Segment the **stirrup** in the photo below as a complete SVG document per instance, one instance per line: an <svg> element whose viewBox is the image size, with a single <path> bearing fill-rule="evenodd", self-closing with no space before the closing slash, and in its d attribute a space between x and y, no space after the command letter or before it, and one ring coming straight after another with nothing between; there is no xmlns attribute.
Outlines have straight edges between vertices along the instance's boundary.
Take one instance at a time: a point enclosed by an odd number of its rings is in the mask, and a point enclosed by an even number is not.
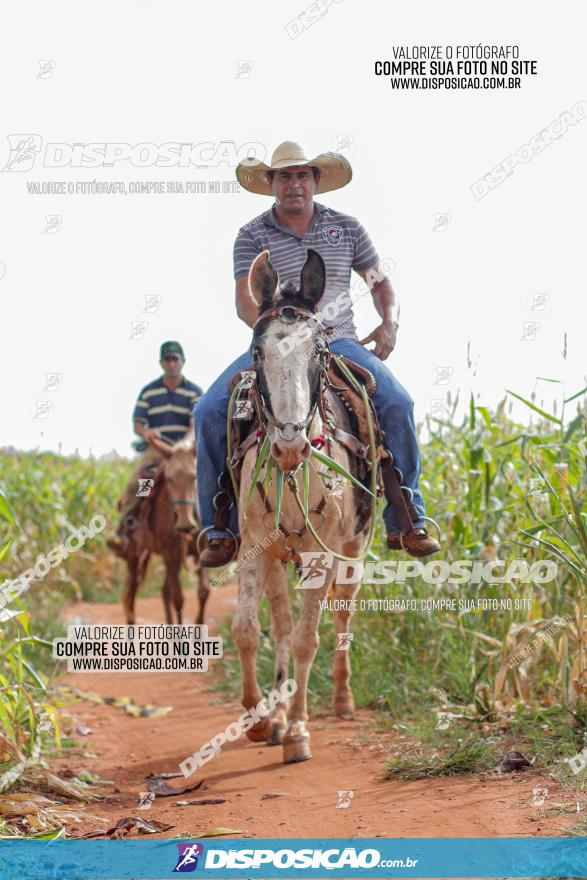
<svg viewBox="0 0 587 880"><path fill-rule="evenodd" d="M217 528L213 525L201 530L198 536L196 543L196 549L199 555L203 552L201 546L201 537L211 530ZM228 532L230 536L234 542L235 546L235 550L238 554L239 545L237 537L232 530L225 526L224 531Z"/></svg>

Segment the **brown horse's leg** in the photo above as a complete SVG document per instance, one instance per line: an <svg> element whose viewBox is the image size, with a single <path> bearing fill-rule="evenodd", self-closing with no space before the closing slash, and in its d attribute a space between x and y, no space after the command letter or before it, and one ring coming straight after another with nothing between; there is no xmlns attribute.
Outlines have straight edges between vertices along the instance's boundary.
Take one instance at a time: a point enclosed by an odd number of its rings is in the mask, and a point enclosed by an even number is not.
<svg viewBox="0 0 587 880"><path fill-rule="evenodd" d="M291 649L291 636L293 625L288 593L287 571L280 561L276 561L268 573L266 588L270 609L272 634L275 646L275 668L274 687L277 691L289 677L289 660ZM271 736L268 741L268 745L278 745L283 742L287 721L287 702L279 702L271 716L272 726Z"/></svg>
<svg viewBox="0 0 587 880"><path fill-rule="evenodd" d="M123 591L122 602L127 624L131 625L135 623L135 600L137 591L139 586L138 565L139 562L138 557L131 546L127 559L127 570L124 589Z"/></svg>
<svg viewBox="0 0 587 880"><path fill-rule="evenodd" d="M312 664L319 644L318 625L321 612L320 601L324 599L328 585L328 581L322 588L305 591L302 610L293 635L293 652L294 658L296 690L291 699L288 714L288 723L283 742L283 762L288 763L300 762L311 758L310 738L306 723L308 718L307 707L307 687Z"/></svg>
<svg viewBox="0 0 587 880"><path fill-rule="evenodd" d="M166 623L172 623L172 605L174 607L178 623L182 622L183 595L181 586L180 575L182 555L181 552L181 540L179 535L175 534L165 547L164 558L166 570L166 575L163 587L163 598L165 610Z"/></svg>
<svg viewBox="0 0 587 880"><path fill-rule="evenodd" d="M205 607L210 593L208 569L198 565L197 567L198 581L198 598L199 602L198 613L196 620L196 624L203 624L205 617Z"/></svg>
<svg viewBox="0 0 587 880"><path fill-rule="evenodd" d="M242 680L242 705L246 710L255 707L263 697L258 684L256 672L256 658L260 636L260 625L258 621L258 608L263 593L268 567L267 562L260 556L240 571L239 578L239 587L238 606L232 624L232 633L239 651ZM245 733L250 740L257 742L265 742L271 734L271 721L265 716ZM245 554L248 548L244 547L242 551Z"/></svg>

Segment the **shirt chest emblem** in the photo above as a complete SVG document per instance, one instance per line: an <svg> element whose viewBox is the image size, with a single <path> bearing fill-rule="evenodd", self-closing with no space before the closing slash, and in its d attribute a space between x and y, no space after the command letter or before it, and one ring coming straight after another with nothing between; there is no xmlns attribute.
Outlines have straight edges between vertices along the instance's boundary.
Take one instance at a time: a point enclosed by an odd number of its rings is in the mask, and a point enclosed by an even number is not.
<svg viewBox="0 0 587 880"><path fill-rule="evenodd" d="M327 242L332 246L337 246L343 238L343 228L338 225L329 225L322 228L322 235Z"/></svg>

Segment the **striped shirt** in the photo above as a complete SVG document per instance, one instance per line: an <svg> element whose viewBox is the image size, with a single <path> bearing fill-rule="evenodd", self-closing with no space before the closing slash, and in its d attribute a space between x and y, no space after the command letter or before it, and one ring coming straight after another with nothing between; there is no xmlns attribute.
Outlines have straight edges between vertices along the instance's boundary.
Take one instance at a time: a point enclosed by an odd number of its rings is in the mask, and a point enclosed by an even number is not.
<svg viewBox="0 0 587 880"><path fill-rule="evenodd" d="M365 229L356 218L314 202L314 215L305 234L301 237L292 229L279 222L272 207L239 229L234 246L234 275L236 280L247 275L254 258L265 249L269 250L271 262L278 274L280 282L292 281L297 289L309 247L317 251L325 262L326 272L326 284L324 293L318 305L320 312L340 294L349 289L351 269L358 271L373 268L379 263L379 257ZM323 321L326 326L339 327L336 333L337 338L357 338L352 308L351 304L340 309L333 308L335 316L330 318L327 309Z"/></svg>
<svg viewBox="0 0 587 880"><path fill-rule="evenodd" d="M154 428L159 430L161 435L172 442L176 442L186 435L189 426L191 413L194 406L204 392L200 387L183 377L179 386L174 390L167 388L163 383L163 375L144 387L139 394L133 413L133 420L139 420L146 424L148 428Z"/></svg>

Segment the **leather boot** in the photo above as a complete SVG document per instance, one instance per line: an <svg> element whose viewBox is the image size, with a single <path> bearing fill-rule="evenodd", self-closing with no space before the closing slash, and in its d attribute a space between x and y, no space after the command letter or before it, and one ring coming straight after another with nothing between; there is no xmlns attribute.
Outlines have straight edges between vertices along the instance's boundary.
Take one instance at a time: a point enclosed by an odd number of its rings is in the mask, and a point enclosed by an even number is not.
<svg viewBox="0 0 587 880"><path fill-rule="evenodd" d="M202 566L207 567L219 567L227 564L236 558L238 553L238 541L231 537L225 538L216 537L208 540L207 547L202 551L199 561Z"/></svg>
<svg viewBox="0 0 587 880"><path fill-rule="evenodd" d="M387 534L387 541L388 547L392 550L398 551L402 549L402 541L403 547L410 556L418 558L427 556L440 551L441 547L438 541L430 536L425 528L421 527L416 527L401 536L401 542L399 534Z"/></svg>

